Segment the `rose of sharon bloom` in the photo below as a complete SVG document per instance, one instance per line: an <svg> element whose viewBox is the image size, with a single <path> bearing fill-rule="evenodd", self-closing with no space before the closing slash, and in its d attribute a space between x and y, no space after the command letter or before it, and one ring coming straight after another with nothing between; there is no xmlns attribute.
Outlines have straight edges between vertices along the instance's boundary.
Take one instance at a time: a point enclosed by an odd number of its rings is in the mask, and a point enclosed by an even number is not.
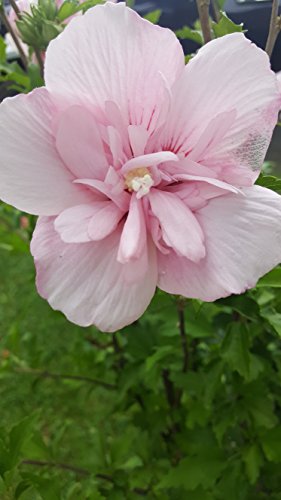
<svg viewBox="0 0 281 500"><path fill-rule="evenodd" d="M276 77L270 69L268 56L238 32L207 43L185 67L181 46L171 31L151 24L122 4L107 3L89 10L85 15L74 19L61 35L51 42L46 55L45 77L46 87L4 101L0 108L0 194L3 200L27 212L40 215L30 247L36 263L38 291L54 309L61 310L72 321L83 326L94 324L103 331L114 331L136 320L145 310L158 287L166 292L212 301L233 293L238 294L255 285L257 279L281 261L281 197L270 190L254 185L276 122L281 99Z"/></svg>

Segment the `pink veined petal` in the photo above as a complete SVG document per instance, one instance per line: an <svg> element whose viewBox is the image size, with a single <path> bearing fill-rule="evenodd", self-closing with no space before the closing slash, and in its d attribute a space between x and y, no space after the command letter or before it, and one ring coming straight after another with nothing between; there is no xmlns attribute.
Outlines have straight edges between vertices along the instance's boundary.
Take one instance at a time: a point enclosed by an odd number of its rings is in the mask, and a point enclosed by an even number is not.
<svg viewBox="0 0 281 500"><path fill-rule="evenodd" d="M126 157L123 151L122 139L121 138L119 131L115 128L111 126L107 126L108 138L108 143L112 154L114 165L117 167L125 161L126 161Z"/></svg>
<svg viewBox="0 0 281 500"><path fill-rule="evenodd" d="M217 178L218 174L217 169L207 167L188 158L180 158L177 163L173 162L168 162L164 164L166 165L161 166L161 171L164 171L169 174L172 178L178 174L184 174L193 175L211 178ZM220 168L219 171L220 173Z"/></svg>
<svg viewBox="0 0 281 500"><path fill-rule="evenodd" d="M141 125L129 125L128 128L128 132L130 143L131 148L134 156L142 156L144 153L145 149L149 136L149 132Z"/></svg>
<svg viewBox="0 0 281 500"><path fill-rule="evenodd" d="M161 81L160 72L164 75L170 86L184 69L184 58L181 46L175 35L171 31L152 24L141 18L138 14L121 3L115 4L107 3L88 10L86 14L73 20L58 38L52 41L47 50L45 66L45 79L47 88L55 95L62 96L70 102L77 103L88 102L95 106L102 107L106 101L112 101L118 104L127 126L143 124L145 128L151 128L160 112L162 103L166 97L164 87Z"/></svg>
<svg viewBox="0 0 281 500"><path fill-rule="evenodd" d="M123 264L132 260L135 260L139 258L143 252L146 245L146 224L142 200L137 200L135 193L132 193L128 215L121 235L117 260Z"/></svg>
<svg viewBox="0 0 281 500"><path fill-rule="evenodd" d="M87 242L91 240L91 239L88 233L88 226L94 212L94 204L91 203L72 207L65 210L54 220L54 228L59 234L62 240L67 243L78 243Z"/></svg>
<svg viewBox="0 0 281 500"><path fill-rule="evenodd" d="M90 187L94 189L94 190L103 194L114 202L120 209L124 211L128 210L130 199L130 195L126 192L124 190L121 192L114 190L114 187L101 181L92 179L78 179L73 182L75 183L85 185Z"/></svg>
<svg viewBox="0 0 281 500"><path fill-rule="evenodd" d="M276 75L279 87L279 88L281 94L281 71L279 71Z"/></svg>
<svg viewBox="0 0 281 500"><path fill-rule="evenodd" d="M128 156L130 156L131 152L128 135L127 130L127 124L122 115L119 106L115 102L111 101L106 101L104 105L105 114L107 119L107 122L117 130L118 130L122 140L122 146L124 153Z"/></svg>
<svg viewBox="0 0 281 500"><path fill-rule="evenodd" d="M0 163L0 198L7 203L14 205L19 209L34 214L55 215L69 206L81 203L87 203L91 197L88 190L73 184L73 174L65 167L56 150L55 143L52 133L52 121L55 113L55 109L50 96L45 88L38 88L27 95L23 94L6 100L0 105L0 148L1 152Z"/></svg>
<svg viewBox="0 0 281 500"><path fill-rule="evenodd" d="M171 109L166 121L167 125L154 147L168 149L172 151L187 153L197 148L214 118L220 120L225 114L236 110L236 116L229 128L219 141L211 145L210 151L204 150L204 166L214 168L221 167L222 171L219 179L238 185L251 185L256 178L263 161L276 121L281 99L276 77L270 69L268 55L239 33L234 33L212 41L199 50L197 54L187 65L185 71L172 88L172 102ZM220 128L217 122L216 127Z"/></svg>
<svg viewBox="0 0 281 500"><path fill-rule="evenodd" d="M116 228L119 222L125 213L119 209L113 202L107 201L109 202L102 202L99 204L95 204L95 212L89 223L88 230L89 235L92 240L96 241L101 240L111 234Z"/></svg>
<svg viewBox="0 0 281 500"><path fill-rule="evenodd" d="M193 261L197 262L205 256L204 237L200 225L195 216L191 211L176 194L153 189L148 194L152 212L158 219L160 223L162 231L162 236L164 241L168 246L173 248L177 254L187 257Z"/></svg>
<svg viewBox="0 0 281 500"><path fill-rule="evenodd" d="M103 331L115 331L133 322L143 314L154 294L157 280L157 267L155 247L149 244L149 266L140 279L133 283L128 280L128 272L131 273L133 265L137 275L139 261L125 265L117 263L117 251L121 230L117 229L112 235L102 241L79 244L67 244L61 241L60 237L53 228L53 218L42 217L38 220L31 244L31 250L35 260L37 275L37 284L38 290L42 297L46 298L52 307L63 312L69 320L82 326L95 325Z"/></svg>
<svg viewBox="0 0 281 500"><path fill-rule="evenodd" d="M159 253L159 287L168 292L208 301L213 301L219 298L227 296L233 293L239 294L256 285L257 280L281 261L281 197L272 191L258 186L243 189L244 196L229 194L213 199L205 207L198 211L198 219L204 232L205 237L206 257L197 264L187 259L179 257L175 253L165 256Z"/></svg>
<svg viewBox="0 0 281 500"><path fill-rule="evenodd" d="M214 178L204 177L195 175L183 174L175 174L174 177L177 180L203 182L210 184L221 189L235 193L241 193L241 190L227 183Z"/></svg>
<svg viewBox="0 0 281 500"><path fill-rule="evenodd" d="M55 230L59 233L62 240L67 243L79 243L99 240L104 238L114 231L123 215L123 212L110 201L96 201L90 204L75 206L65 210L55 219L54 224Z"/></svg>
<svg viewBox="0 0 281 500"><path fill-rule="evenodd" d="M206 155L210 155L213 149L221 142L228 131L231 127L236 117L237 113L235 109L219 113L218 115L209 122L206 128L203 132L199 140L191 151L188 155L188 160L199 161L203 161Z"/></svg>
<svg viewBox="0 0 281 500"><path fill-rule="evenodd" d="M57 127L56 140L56 146L58 151L66 166L69 168L76 178L94 177L96 179L104 180L108 166L99 130L94 117L90 111L80 106L72 106L61 114Z"/></svg>
<svg viewBox="0 0 281 500"><path fill-rule="evenodd" d="M124 174L136 168L138 168L154 166L167 161L178 161L178 156L173 153L169 151L162 151L159 152L148 154L133 158L127 161L122 167L121 172Z"/></svg>
<svg viewBox="0 0 281 500"><path fill-rule="evenodd" d="M116 170L111 166L108 169L107 174L105 180L105 184L109 185L113 193L121 194L124 190L124 181L122 177L120 177Z"/></svg>
<svg viewBox="0 0 281 500"><path fill-rule="evenodd" d="M153 241L155 245L162 253L166 254L170 253L171 249L166 247L168 246L163 244L161 227L160 226L159 220L155 217L150 215L149 220L149 227L151 236Z"/></svg>

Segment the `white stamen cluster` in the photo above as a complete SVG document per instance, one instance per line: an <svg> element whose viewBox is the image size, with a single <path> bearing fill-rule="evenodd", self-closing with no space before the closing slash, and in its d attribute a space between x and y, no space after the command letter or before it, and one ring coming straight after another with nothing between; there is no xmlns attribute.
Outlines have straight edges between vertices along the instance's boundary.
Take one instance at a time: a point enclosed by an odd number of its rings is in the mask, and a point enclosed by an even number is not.
<svg viewBox="0 0 281 500"><path fill-rule="evenodd" d="M149 193L150 189L154 184L154 182L147 167L143 167L141 168L137 168L130 171L126 174L125 179L125 185L129 191L133 191L137 193L136 196L139 199Z"/></svg>

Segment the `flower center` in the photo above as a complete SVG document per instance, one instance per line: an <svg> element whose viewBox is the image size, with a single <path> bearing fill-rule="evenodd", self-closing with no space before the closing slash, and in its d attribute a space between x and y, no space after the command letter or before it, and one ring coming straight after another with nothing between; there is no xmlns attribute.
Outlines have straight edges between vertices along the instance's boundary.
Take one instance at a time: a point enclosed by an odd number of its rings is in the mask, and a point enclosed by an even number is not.
<svg viewBox="0 0 281 500"><path fill-rule="evenodd" d="M145 195L149 193L150 189L154 184L153 178L151 176L148 168L146 166L141 168L137 168L129 171L125 176L125 184L126 188L130 191L134 191L138 194L135 196L139 199Z"/></svg>

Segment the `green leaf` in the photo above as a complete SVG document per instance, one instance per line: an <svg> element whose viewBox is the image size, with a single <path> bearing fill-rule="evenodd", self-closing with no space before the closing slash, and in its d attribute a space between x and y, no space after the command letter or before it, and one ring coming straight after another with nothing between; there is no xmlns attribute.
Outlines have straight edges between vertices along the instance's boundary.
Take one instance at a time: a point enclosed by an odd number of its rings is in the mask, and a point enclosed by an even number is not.
<svg viewBox="0 0 281 500"><path fill-rule="evenodd" d="M281 462L281 426L268 430L261 438L261 442L263 450L268 460L274 462Z"/></svg>
<svg viewBox="0 0 281 500"><path fill-rule="evenodd" d="M135 455L131 457L122 465L118 467L120 468L118 469L129 470L133 470L143 465L143 461L142 460L139 456Z"/></svg>
<svg viewBox="0 0 281 500"><path fill-rule="evenodd" d="M29 486L31 486L29 481L23 480L25 481L22 481L18 484L16 489L15 492L15 500L16 500L20 499L21 495L27 490L31 487Z"/></svg>
<svg viewBox="0 0 281 500"><path fill-rule="evenodd" d="M222 344L222 349L221 354L223 359L228 363L232 370L237 371L243 378L248 378L249 374L250 366L250 361L249 344L248 333L246 327L242 324L237 322L231 326L230 330L227 334Z"/></svg>
<svg viewBox="0 0 281 500"><path fill-rule="evenodd" d="M5 63L6 61L6 44L3 38L3 37L0 36L0 63Z"/></svg>
<svg viewBox="0 0 281 500"><path fill-rule="evenodd" d="M162 13L162 11L161 9L157 9L155 10L150 12L144 16L144 18L154 24L156 24L158 23Z"/></svg>
<svg viewBox="0 0 281 500"><path fill-rule="evenodd" d="M280 288L281 286L281 267L277 267L268 273L260 279L257 285L257 287L263 287L267 286L276 288Z"/></svg>
<svg viewBox="0 0 281 500"><path fill-rule="evenodd" d="M175 352L174 346L169 345L165 345L158 348L157 351L146 359L145 370L148 372L160 361L174 354L174 350Z"/></svg>
<svg viewBox="0 0 281 500"><path fill-rule="evenodd" d="M218 303L222 305L229 307L230 314L232 315L234 311L249 319L258 318L260 314L260 310L258 305L255 300L248 296L242 295L233 295L227 298L221 299Z"/></svg>
<svg viewBox="0 0 281 500"><path fill-rule="evenodd" d="M281 192L281 179L277 177L269 175L263 175L262 172L256 182L256 184L267 188L272 190L280 194Z"/></svg>
<svg viewBox="0 0 281 500"><path fill-rule="evenodd" d="M280 313L273 311L264 311L262 314L264 318L266 318L269 324L272 326L279 336L281 336L281 313Z"/></svg>
<svg viewBox="0 0 281 500"><path fill-rule="evenodd" d="M42 26L42 34L44 41L45 44L48 44L51 40L55 38L61 33L63 28L61 26L50 21L45 21Z"/></svg>
<svg viewBox="0 0 281 500"><path fill-rule="evenodd" d="M243 32L243 23L242 23L238 25L233 22L226 14L226 13L221 11L221 17L218 23L212 22L212 28L214 32L216 38L221 37L228 34L236 32Z"/></svg>
<svg viewBox="0 0 281 500"><path fill-rule="evenodd" d="M175 31L176 36L181 39L186 39L191 40L195 42L200 45L203 45L204 42L202 32L198 30L194 29L191 28L187 26L182 26L184 27L180 29Z"/></svg>
<svg viewBox="0 0 281 500"><path fill-rule="evenodd" d="M61 21L63 21L73 15L77 12L77 8L78 4L75 1L71 0L66 0L61 6L57 14L57 18Z"/></svg>
<svg viewBox="0 0 281 500"><path fill-rule="evenodd" d="M26 443L31 440L35 430L35 425L38 418L38 413L36 412L31 415L24 418L21 422L14 426L10 432L9 437L9 449L10 461L11 465L15 465L20 460L23 448Z"/></svg>
<svg viewBox="0 0 281 500"><path fill-rule="evenodd" d="M223 460L216 458L200 456L186 457L175 467L171 469L165 478L160 482L159 489L183 486L187 490L194 490L199 487L208 488L212 487L216 481L225 466L225 462Z"/></svg>
<svg viewBox="0 0 281 500"><path fill-rule="evenodd" d="M270 429L276 426L278 422L277 417L275 413L274 402L271 397L270 392L268 395L268 390L265 384L260 380L259 381L255 381L241 387L241 395L242 393L244 407L248 412L251 416L254 423L256 427L261 428L265 428Z"/></svg>
<svg viewBox="0 0 281 500"><path fill-rule="evenodd" d="M255 484L259 476L260 469L263 464L263 458L260 449L257 444L253 444L243 450L242 454L245 465L246 471L250 484Z"/></svg>
<svg viewBox="0 0 281 500"><path fill-rule="evenodd" d="M24 476L30 483L40 494L43 500L62 500L61 491L61 485L59 481L54 479L50 480L50 478L44 478L34 474L26 473Z"/></svg>
<svg viewBox="0 0 281 500"><path fill-rule="evenodd" d="M30 84L29 89L30 91L36 88L40 87L44 85L44 81L40 73L40 69L38 65L36 64L30 64L28 67L28 73L27 71L30 80Z"/></svg>

